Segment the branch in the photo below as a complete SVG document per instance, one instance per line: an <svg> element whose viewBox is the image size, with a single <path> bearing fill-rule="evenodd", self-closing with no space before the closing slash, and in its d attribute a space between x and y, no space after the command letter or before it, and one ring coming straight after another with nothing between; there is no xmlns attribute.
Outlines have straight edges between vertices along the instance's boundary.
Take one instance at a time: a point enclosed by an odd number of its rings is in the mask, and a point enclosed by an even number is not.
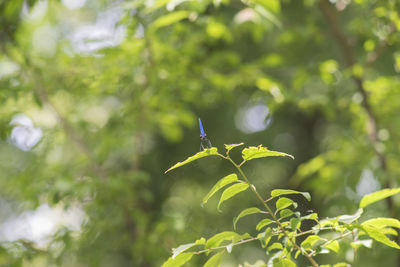
<svg viewBox="0 0 400 267"><path fill-rule="evenodd" d="M92 169L95 174L104 180L106 177L105 171L96 163L95 157L92 152L87 145L69 123L67 119L63 116L54 104L52 104L43 86L40 81L37 81L35 91L37 94L41 103L43 104L47 104L53 111L65 132L67 136L76 146L79 150L89 158L92 163Z"/></svg>
<svg viewBox="0 0 400 267"><path fill-rule="evenodd" d="M389 36L395 32L396 32L396 28L395 25L391 24L387 26L389 26L389 31L385 37L385 38L380 41L378 46L375 50L368 53L367 56L367 66L369 66L373 64L383 53L388 46L388 36Z"/></svg>
<svg viewBox="0 0 400 267"><path fill-rule="evenodd" d="M357 89L363 98L361 103L368 116L368 136L375 153L379 160L381 169L388 176L385 182L385 187L390 188L393 183L391 177L387 174L389 174L387 163L387 159L384 153L377 149L378 141L378 125L376 116L370 104L368 94L363 85L363 80L359 77L353 74L352 77L356 85ZM347 68L353 66L356 62L352 47L345 35L337 19L338 13L331 5L328 0L319 0L318 5L326 20L333 36L342 51ZM388 210L394 218L398 217L396 208L394 205L392 197L386 199ZM383 43L377 50L377 52L382 53L387 44ZM397 259L397 266L400 266L400 253ZM400 232L397 238L398 242L400 239ZM372 61L376 60L377 56L376 54Z"/></svg>
<svg viewBox="0 0 400 267"><path fill-rule="evenodd" d="M28 70L24 71L21 76L24 77L34 84L34 92L38 96L39 100L42 104L46 104L51 108L55 115L65 132L67 137L72 141L81 152L89 158L91 163L92 163L91 168L96 175L102 179L106 179L107 175L104 169L96 162L95 157L92 152L84 141L69 123L68 121L51 101L49 98L42 79L35 79L35 77L42 77L42 75L37 74L33 74L36 70L35 66L30 61L28 56L25 56L24 63L30 71Z"/></svg>
<svg viewBox="0 0 400 267"><path fill-rule="evenodd" d="M337 17L338 13L331 5L328 0L319 0L318 5L326 20L332 34L343 54L346 67L352 67L356 62L352 47L349 41L344 34L343 30L339 24ZM361 103L368 116L368 128L367 126L368 136L375 153L379 159L381 167L386 173L388 172L386 156L382 152L377 149L378 139L378 126L377 119L369 100L369 96L367 92L364 87L362 78L358 77L353 74L352 77L358 91L362 96L362 101ZM390 186L389 178L387 182L387 187L391 187ZM392 204L388 207L391 208Z"/></svg>

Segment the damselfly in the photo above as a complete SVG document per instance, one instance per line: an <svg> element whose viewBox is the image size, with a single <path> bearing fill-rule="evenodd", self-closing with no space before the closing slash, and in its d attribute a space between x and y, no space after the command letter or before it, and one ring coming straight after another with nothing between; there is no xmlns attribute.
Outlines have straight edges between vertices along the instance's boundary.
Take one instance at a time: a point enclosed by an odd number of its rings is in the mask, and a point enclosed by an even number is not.
<svg viewBox="0 0 400 267"><path fill-rule="evenodd" d="M212 146L211 142L209 140L206 135L200 118L198 118L200 130L200 141L201 139L200 145L200 149L201 151L206 149L207 148L211 148Z"/></svg>

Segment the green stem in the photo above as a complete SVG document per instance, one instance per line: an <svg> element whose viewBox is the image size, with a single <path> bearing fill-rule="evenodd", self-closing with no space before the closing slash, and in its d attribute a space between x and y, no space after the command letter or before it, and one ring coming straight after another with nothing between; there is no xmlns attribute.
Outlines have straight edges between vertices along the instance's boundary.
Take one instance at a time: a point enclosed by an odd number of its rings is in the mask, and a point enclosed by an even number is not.
<svg viewBox="0 0 400 267"><path fill-rule="evenodd" d="M194 252L193 253L197 255L203 253L208 252L214 250L216 250L228 247L229 246L234 246L250 242L257 240L258 240L262 237L252 237L254 238L246 239L242 240L237 242L238 243L232 243L228 245L218 246L220 247L215 247L198 251Z"/></svg>
<svg viewBox="0 0 400 267"><path fill-rule="evenodd" d="M335 230L344 226L338 226L336 227L323 227L316 229L312 229L307 231L301 232L295 235L294 237L296 237L296 238L303 235L311 234L315 234L320 231L327 230Z"/></svg>

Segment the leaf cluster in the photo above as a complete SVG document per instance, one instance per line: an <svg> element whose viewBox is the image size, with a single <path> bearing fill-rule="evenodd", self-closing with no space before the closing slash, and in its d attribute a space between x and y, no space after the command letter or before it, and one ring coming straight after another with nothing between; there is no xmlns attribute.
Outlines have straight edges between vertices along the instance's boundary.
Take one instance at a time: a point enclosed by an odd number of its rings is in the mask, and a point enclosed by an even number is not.
<svg viewBox="0 0 400 267"><path fill-rule="evenodd" d="M242 153L243 161L237 165L229 156L230 149L243 145L243 143L231 145L225 145L226 155L221 155L215 147L206 149L171 167L166 172L201 158L214 155L230 161L237 169L242 179L235 173L230 174L218 180L212 188L203 199L202 205L206 204L210 198L220 190L224 189L220 197L217 209L219 210L222 203L242 192L247 191L254 193L261 203L260 207L250 207L243 210L233 219L233 225L234 231L226 231L218 233L207 239L203 237L192 243L181 245L173 250L173 255L164 263L162 267L182 266L195 255L204 254L210 256L203 266L209 267L214 266L220 266L223 254L232 252L232 248L250 242L257 241L269 257L268 264L275 266L296 266L296 261L300 255L308 259L313 266L318 266L315 258L318 254L339 253L341 247L340 243L350 243L355 250L361 246L371 248L373 240L396 249L400 249L399 244L389 238L396 235L400 227L400 220L393 218L375 218L359 222L365 208L375 202L400 193L400 188L381 190L364 196L360 203L359 208L353 215L341 215L331 218L320 220L317 213L303 214L296 210L298 203L290 198L290 195L302 195L307 201L311 201L311 195L307 192L303 192L287 189L275 189L270 192L270 197L263 199L256 188L242 171L241 166L247 161L258 158L277 156L294 157L288 154L270 150L262 146L243 148ZM241 234L237 232L237 224L243 217L261 213L261 218L257 224L246 232ZM302 230L301 225L306 220L312 220L316 224L309 230ZM300 244L297 240L303 236L307 236ZM256 229L256 235L248 234ZM333 266L345 265L345 263L338 263Z"/></svg>

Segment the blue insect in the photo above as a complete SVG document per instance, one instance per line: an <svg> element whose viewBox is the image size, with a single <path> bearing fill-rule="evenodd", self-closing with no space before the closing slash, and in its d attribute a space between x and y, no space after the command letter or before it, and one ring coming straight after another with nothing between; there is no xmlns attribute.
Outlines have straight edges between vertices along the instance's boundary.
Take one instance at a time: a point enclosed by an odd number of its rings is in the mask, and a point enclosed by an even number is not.
<svg viewBox="0 0 400 267"><path fill-rule="evenodd" d="M207 148L211 148L212 146L211 142L210 141L207 137L207 135L206 135L200 118L198 118L200 130L200 141L201 139L200 145L200 149L201 151L206 149Z"/></svg>

